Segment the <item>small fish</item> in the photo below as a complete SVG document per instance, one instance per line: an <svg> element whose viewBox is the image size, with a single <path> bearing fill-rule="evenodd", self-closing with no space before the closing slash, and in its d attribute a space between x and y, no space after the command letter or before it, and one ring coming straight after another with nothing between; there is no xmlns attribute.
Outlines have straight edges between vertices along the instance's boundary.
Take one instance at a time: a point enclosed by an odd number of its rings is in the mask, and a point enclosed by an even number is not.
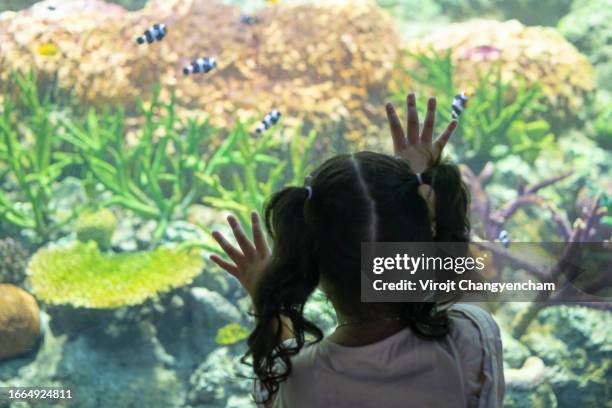
<svg viewBox="0 0 612 408"><path fill-rule="evenodd" d="M451 108L452 110L452 115L453 119L458 119L461 114L466 107L470 98L474 94L468 90L467 91L463 91L459 94L454 97Z"/></svg>
<svg viewBox="0 0 612 408"><path fill-rule="evenodd" d="M252 25L256 24L260 22L260 18L256 16L252 15L242 14L241 12L240 21L242 23L248 25Z"/></svg>
<svg viewBox="0 0 612 408"><path fill-rule="evenodd" d="M508 248L510 243L510 242L507 231L505 230L501 230L498 236L499 241L500 241L505 248Z"/></svg>
<svg viewBox="0 0 612 408"><path fill-rule="evenodd" d="M277 110L273 110L273 111L267 114L264 118L260 125L255 129L255 132L259 134L262 133L266 130L267 130L276 124L279 120L281 116L281 113Z"/></svg>
<svg viewBox="0 0 612 408"><path fill-rule="evenodd" d="M47 8L49 9L47 10L54 11L56 10L56 7L52 5L49 5Z"/></svg>
<svg viewBox="0 0 612 408"><path fill-rule="evenodd" d="M191 74L198 73L209 73L212 69L216 68L217 64L215 58L199 58L195 60L190 64L186 66L183 70L184 75L187 76Z"/></svg>
<svg viewBox="0 0 612 408"><path fill-rule="evenodd" d="M44 43L39 45L37 49L37 53L42 56L53 56L57 55L60 51L59 47L56 45L52 43Z"/></svg>
<svg viewBox="0 0 612 408"><path fill-rule="evenodd" d="M142 45L146 42L150 44L156 41L160 41L166 36L167 32L167 28L165 24L156 24L144 32L142 36L139 36L136 40L138 44Z"/></svg>

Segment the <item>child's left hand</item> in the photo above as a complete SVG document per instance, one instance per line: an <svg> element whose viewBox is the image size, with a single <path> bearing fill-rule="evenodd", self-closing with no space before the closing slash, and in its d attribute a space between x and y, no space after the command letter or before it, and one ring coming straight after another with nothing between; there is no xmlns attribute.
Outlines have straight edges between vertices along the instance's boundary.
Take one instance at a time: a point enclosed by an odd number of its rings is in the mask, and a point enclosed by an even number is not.
<svg viewBox="0 0 612 408"><path fill-rule="evenodd" d="M216 255L211 255L210 259L222 268L238 279L250 296L253 297L256 289L257 284L266 265L270 256L270 251L260 224L259 216L255 211L251 215L253 237L252 241L248 238L239 222L235 217L230 215L227 219L239 247L238 249L233 245L218 231L213 231L212 236L220 245L227 255L234 263L227 261Z"/></svg>

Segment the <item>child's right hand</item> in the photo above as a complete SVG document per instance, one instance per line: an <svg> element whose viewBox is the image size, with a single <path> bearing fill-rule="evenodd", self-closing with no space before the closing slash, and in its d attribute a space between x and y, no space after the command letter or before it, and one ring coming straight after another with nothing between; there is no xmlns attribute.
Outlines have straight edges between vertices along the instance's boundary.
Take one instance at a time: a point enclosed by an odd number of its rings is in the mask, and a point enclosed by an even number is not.
<svg viewBox="0 0 612 408"><path fill-rule="evenodd" d="M393 141L395 155L407 159L410 163L412 168L415 173L421 173L427 170L441 155L444 147L448 141L457 125L457 120L452 120L445 130L436 141L432 144L435 119L436 101L433 97L429 99L427 112L422 131L421 133L419 129L419 122L415 99L415 95L411 92L407 98L407 106L408 110L407 121L407 133L405 134L398 116L392 104L387 102L386 109Z"/></svg>

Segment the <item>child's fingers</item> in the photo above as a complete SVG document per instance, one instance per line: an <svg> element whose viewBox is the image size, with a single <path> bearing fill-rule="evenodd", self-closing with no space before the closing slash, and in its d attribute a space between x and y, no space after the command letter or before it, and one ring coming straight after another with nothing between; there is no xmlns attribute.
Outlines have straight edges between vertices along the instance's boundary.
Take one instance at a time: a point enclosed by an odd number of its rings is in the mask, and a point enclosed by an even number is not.
<svg viewBox="0 0 612 408"><path fill-rule="evenodd" d="M427 111L425 119L424 124L422 135L421 142L425 144L430 144L432 141L433 134L435 122L436 101L437 100L433 97L428 100Z"/></svg>
<svg viewBox="0 0 612 408"><path fill-rule="evenodd" d="M400 119L397 114L391 103L386 103L386 112L391 132L394 148L395 151L398 152L406 148L406 141Z"/></svg>
<svg viewBox="0 0 612 408"><path fill-rule="evenodd" d="M413 145L418 142L419 132L419 123L418 114L416 106L416 99L414 93L410 92L407 98L408 117L407 118L407 135L408 143Z"/></svg>
<svg viewBox="0 0 612 408"><path fill-rule="evenodd" d="M224 260L218 256L213 254L214 255L211 255L209 259L218 265L232 275L238 278L238 274L239 272L237 266L231 263Z"/></svg>
<svg viewBox="0 0 612 408"><path fill-rule="evenodd" d="M217 231L213 231L212 236L219 244L224 251L236 265L242 265L244 256L241 251L240 251L227 241L221 233Z"/></svg>
<svg viewBox="0 0 612 408"><path fill-rule="evenodd" d="M260 258L266 258L269 254L268 246L267 245L264 234L261 227L259 217L256 212L251 212L251 218L253 235L253 239L255 246L256 250Z"/></svg>
<svg viewBox="0 0 612 408"><path fill-rule="evenodd" d="M458 123L456 120L452 120L444 131L437 140L436 143L439 147L441 151L442 150L452 135Z"/></svg>
<svg viewBox="0 0 612 408"><path fill-rule="evenodd" d="M230 226L238 244L242 251L244 255L248 259L254 259L256 256L256 250L253 244L251 243L239 222L238 222L236 218L230 215L226 218Z"/></svg>

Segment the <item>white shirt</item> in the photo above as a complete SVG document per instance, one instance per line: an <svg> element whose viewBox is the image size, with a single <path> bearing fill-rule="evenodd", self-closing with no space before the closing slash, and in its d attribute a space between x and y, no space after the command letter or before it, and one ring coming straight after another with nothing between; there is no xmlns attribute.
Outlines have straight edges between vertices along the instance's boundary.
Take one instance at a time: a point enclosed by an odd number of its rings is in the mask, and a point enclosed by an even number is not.
<svg viewBox="0 0 612 408"><path fill-rule="evenodd" d="M280 384L279 392L274 396L272 407L277 408L361 408L382 407L387 408L428 407L443 408L447 407L492 408L501 407L504 391L502 349L499 328L488 312L474 305L457 304L450 310L451 322L449 335L440 340L430 340L419 338L408 327L374 344L357 347L342 346L325 339L318 343L304 347L292 360L292 371L287 381ZM256 401L261 401L263 394L256 383L254 394Z"/></svg>

